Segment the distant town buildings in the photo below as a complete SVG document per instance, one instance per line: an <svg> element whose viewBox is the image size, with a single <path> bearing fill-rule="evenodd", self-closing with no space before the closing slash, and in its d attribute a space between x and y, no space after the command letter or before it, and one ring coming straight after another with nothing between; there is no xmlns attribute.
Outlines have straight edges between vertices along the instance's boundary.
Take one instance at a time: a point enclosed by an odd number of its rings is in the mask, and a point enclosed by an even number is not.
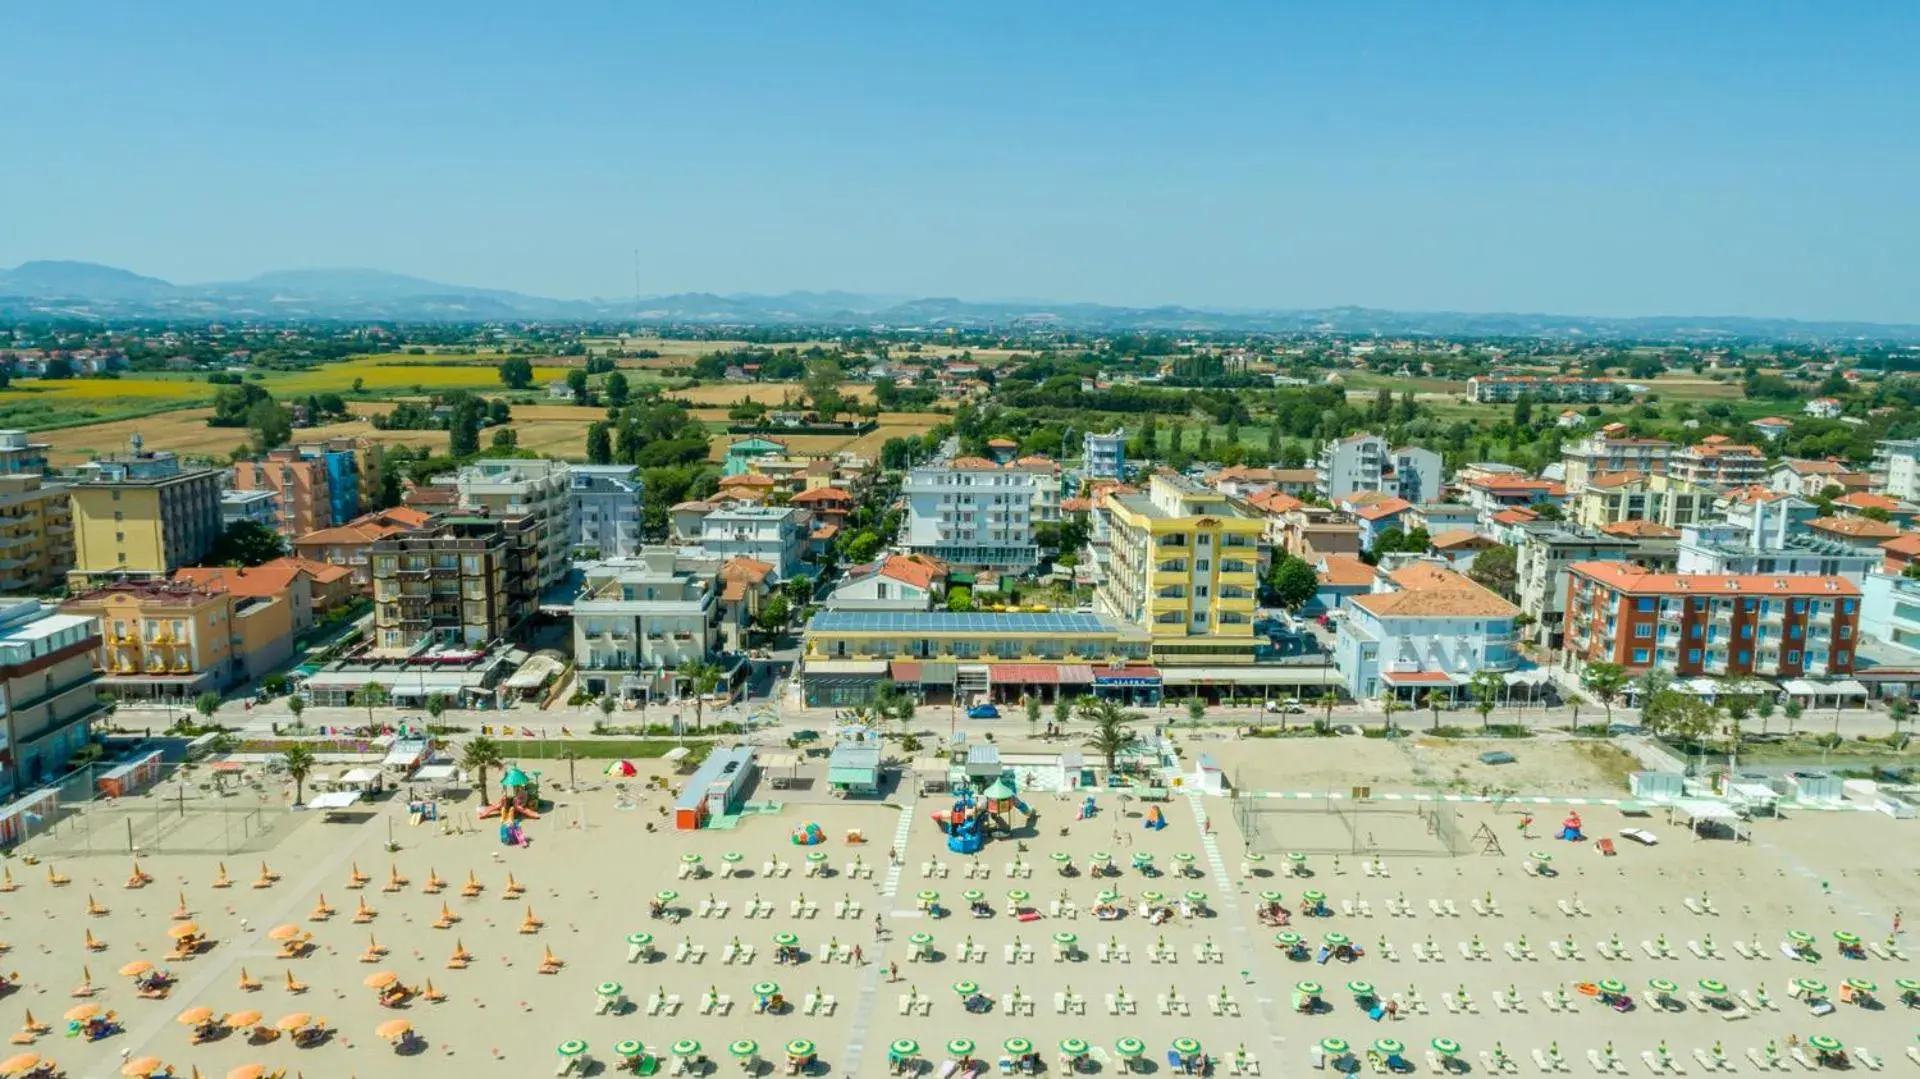
<svg viewBox="0 0 1920 1079"><path fill-rule="evenodd" d="M1476 376L1468 379L1468 398L1477 403L1500 403L1517 401L1524 397L1541 402L1578 402L1607 403L1626 396L1625 387L1610 380L1569 376L1540 377L1528 376Z"/></svg>

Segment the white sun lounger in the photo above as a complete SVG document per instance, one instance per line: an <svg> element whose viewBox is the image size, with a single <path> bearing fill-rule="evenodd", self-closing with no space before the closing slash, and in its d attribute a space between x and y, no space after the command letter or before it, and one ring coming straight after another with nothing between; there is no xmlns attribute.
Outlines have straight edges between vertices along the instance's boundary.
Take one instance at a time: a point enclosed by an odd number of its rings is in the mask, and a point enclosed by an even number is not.
<svg viewBox="0 0 1920 1079"><path fill-rule="evenodd" d="M1795 1046L1789 1052L1789 1056L1805 1070L1810 1071L1817 1070L1818 1066L1804 1051L1801 1047Z"/></svg>

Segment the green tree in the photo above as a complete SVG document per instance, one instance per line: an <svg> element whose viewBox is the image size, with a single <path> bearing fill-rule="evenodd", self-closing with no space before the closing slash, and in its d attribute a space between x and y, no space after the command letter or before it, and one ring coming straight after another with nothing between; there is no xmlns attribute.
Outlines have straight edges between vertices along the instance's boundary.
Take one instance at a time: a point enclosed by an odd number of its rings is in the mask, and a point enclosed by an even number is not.
<svg viewBox="0 0 1920 1079"><path fill-rule="evenodd" d="M604 387L607 400L611 405L618 406L623 405L629 400L630 390L628 379L624 373L616 371L607 376Z"/></svg>
<svg viewBox="0 0 1920 1079"><path fill-rule="evenodd" d="M586 443L586 453L590 464L610 464L613 460L613 451L611 425L604 421L595 423L588 428Z"/></svg>
<svg viewBox="0 0 1920 1079"><path fill-rule="evenodd" d="M844 410L845 404L839 390L842 373L837 363L824 359L808 364L803 383L803 391L816 412L828 419L832 419Z"/></svg>
<svg viewBox="0 0 1920 1079"><path fill-rule="evenodd" d="M1136 744L1139 736L1129 725L1144 718L1143 714L1124 710L1117 702L1105 698L1082 697L1077 706L1079 717L1092 725L1092 731L1084 744L1103 756L1109 776L1114 772L1118 756Z"/></svg>
<svg viewBox="0 0 1920 1079"><path fill-rule="evenodd" d="M1042 719L1043 711L1042 703L1037 695L1028 695L1025 700L1025 712L1029 727L1029 736L1033 738Z"/></svg>
<svg viewBox="0 0 1920 1079"><path fill-rule="evenodd" d="M1323 709L1323 718L1320 723L1320 727L1323 733L1332 729L1332 721L1333 711L1338 702L1338 693L1330 688L1322 691L1317 701L1318 705ZM1285 722L1283 712L1283 727Z"/></svg>
<svg viewBox="0 0 1920 1079"><path fill-rule="evenodd" d="M1800 701L1791 699L1784 705L1783 714L1787 722L1787 728L1790 735L1795 731L1796 724L1803 714L1805 708Z"/></svg>
<svg viewBox="0 0 1920 1079"><path fill-rule="evenodd" d="M489 803L488 780L491 770L504 767L504 758L498 743L483 735L466 743L461 755L461 767L475 776L480 802L483 806Z"/></svg>
<svg viewBox="0 0 1920 1079"><path fill-rule="evenodd" d="M490 449L503 453L512 453L517 447L517 431L510 427L499 427L494 430L490 440Z"/></svg>
<svg viewBox="0 0 1920 1079"><path fill-rule="evenodd" d="M286 550L280 535L272 529L255 521L241 520L230 525L217 537L211 550L204 561L205 565L249 567L258 566L282 556Z"/></svg>
<svg viewBox="0 0 1920 1079"><path fill-rule="evenodd" d="M206 720L210 722L222 703L220 694L212 692L204 692L196 697L193 708Z"/></svg>
<svg viewBox="0 0 1920 1079"><path fill-rule="evenodd" d="M1430 731L1438 730L1439 722L1439 717L1442 700L1438 693L1430 690L1424 694L1423 702L1430 712Z"/></svg>
<svg viewBox="0 0 1920 1079"><path fill-rule="evenodd" d="M250 407L246 415L246 425L251 433L251 447L256 454L263 454L286 443L293 432L292 417L283 407L271 400L263 400Z"/></svg>
<svg viewBox="0 0 1920 1079"><path fill-rule="evenodd" d="M1621 664L1606 662L1595 662L1587 666L1583 681L1588 692L1601 703L1605 711L1607 725L1611 726L1611 705L1628 684L1629 678Z"/></svg>
<svg viewBox="0 0 1920 1079"><path fill-rule="evenodd" d="M1473 675L1470 685L1470 689L1474 699L1474 707L1482 719L1483 729L1490 727L1490 715L1497 705L1498 698L1504 687L1504 679L1497 672L1482 670Z"/></svg>
<svg viewBox="0 0 1920 1079"><path fill-rule="evenodd" d="M952 612L971 612L974 608L974 604L972 592L969 586L959 585L950 587L946 596L948 610Z"/></svg>
<svg viewBox="0 0 1920 1079"><path fill-rule="evenodd" d="M486 404L476 395L462 391L450 395L446 402L451 411L448 422L449 438L449 455L458 458L470 457L479 453L479 431L486 413Z"/></svg>
<svg viewBox="0 0 1920 1079"><path fill-rule="evenodd" d="M295 724L300 724L302 715L306 706L306 699L301 694L293 694L287 698L286 704L289 711L294 718Z"/></svg>
<svg viewBox="0 0 1920 1079"><path fill-rule="evenodd" d="M1761 721L1763 734L1768 733L1770 720L1777 707L1776 701L1772 693L1764 693L1759 696L1755 704L1755 713Z"/></svg>
<svg viewBox="0 0 1920 1079"><path fill-rule="evenodd" d="M610 721L618 706L616 699L610 694L603 694L596 700L596 706L601 714L600 723L604 724Z"/></svg>
<svg viewBox="0 0 1920 1079"><path fill-rule="evenodd" d="M1489 548L1477 554L1466 574L1469 578L1510 601L1517 595L1517 553L1513 547L1503 545Z"/></svg>
<svg viewBox="0 0 1920 1079"><path fill-rule="evenodd" d="M368 713L368 730L377 730L377 725L374 718L374 710L389 703L390 696L385 686L378 682L369 681L353 694L355 704L366 708Z"/></svg>
<svg viewBox="0 0 1920 1079"><path fill-rule="evenodd" d="M1056 726L1064 733L1065 728L1072 715L1072 701L1064 694L1058 694L1054 703L1053 720Z"/></svg>
<svg viewBox="0 0 1920 1079"><path fill-rule="evenodd" d="M724 678L724 673L718 665L709 661L703 660L694 663L682 665L678 672L689 684L693 691L696 710L696 732L703 728L705 698L716 690Z"/></svg>
<svg viewBox="0 0 1920 1079"><path fill-rule="evenodd" d="M1887 708L1889 718L1894 728L1896 741L1905 744L1904 729L1911 717L1911 710L1909 702L1905 698L1897 697L1888 699Z"/></svg>
<svg viewBox="0 0 1920 1079"><path fill-rule="evenodd" d="M591 397L588 372L581 368L574 368L569 371L566 380L576 405L584 406L591 403Z"/></svg>
<svg viewBox="0 0 1920 1079"><path fill-rule="evenodd" d="M1189 699L1187 703L1187 713L1190 724L1196 728L1205 720L1207 707L1205 702L1199 695Z"/></svg>
<svg viewBox="0 0 1920 1079"><path fill-rule="evenodd" d="M523 390L531 387L534 377L533 366L527 358L515 357L503 361L499 366L499 377L504 384L515 390Z"/></svg>
<svg viewBox="0 0 1920 1079"><path fill-rule="evenodd" d="M432 723L437 725L447 709L448 703L446 695L442 693L436 692L428 695L425 702L425 710L428 714Z"/></svg>
<svg viewBox="0 0 1920 1079"><path fill-rule="evenodd" d="M1698 696L1675 689L1664 689L1643 705L1641 722L1656 735L1676 743L1698 746L1712 735L1719 710Z"/></svg>
<svg viewBox="0 0 1920 1079"><path fill-rule="evenodd" d="M1380 701L1383 713L1383 729L1390 734L1395 729L1393 717L1395 713L1406 708L1394 689L1387 687L1381 691Z"/></svg>
<svg viewBox="0 0 1920 1079"><path fill-rule="evenodd" d="M304 744L295 744L283 751L281 757L283 766L296 785L296 790L294 802L296 806L303 804L304 798L304 781L311 773L316 764L316 759L313 750Z"/></svg>
<svg viewBox="0 0 1920 1079"><path fill-rule="evenodd" d="M1269 590L1276 605L1291 611L1297 611L1313 599L1319 588L1318 576L1312 565L1299 557L1289 554L1277 555L1268 577Z"/></svg>

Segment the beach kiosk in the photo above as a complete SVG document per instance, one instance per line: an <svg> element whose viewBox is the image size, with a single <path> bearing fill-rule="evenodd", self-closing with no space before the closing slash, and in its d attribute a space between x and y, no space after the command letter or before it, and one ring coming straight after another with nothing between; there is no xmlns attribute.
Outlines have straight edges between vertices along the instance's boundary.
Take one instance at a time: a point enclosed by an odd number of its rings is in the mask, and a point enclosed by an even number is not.
<svg viewBox="0 0 1920 1079"><path fill-rule="evenodd" d="M861 741L857 742L841 742L835 745L829 756L827 780L830 789L836 796L861 795L876 795L880 793L882 774L882 750L877 744Z"/></svg>
<svg viewBox="0 0 1920 1079"><path fill-rule="evenodd" d="M97 793L103 797L118 798L136 794L157 782L161 775L163 752L156 750L116 766L97 777L95 783Z"/></svg>
<svg viewBox="0 0 1920 1079"><path fill-rule="evenodd" d="M737 746L720 751L709 757L689 779L675 805L674 825L677 830L695 830L705 826L712 817L729 814L744 799L755 772L755 746Z"/></svg>
<svg viewBox="0 0 1920 1079"><path fill-rule="evenodd" d="M59 808L59 789L49 787L34 791L0 808L0 847L11 847L25 840L34 828L43 825Z"/></svg>

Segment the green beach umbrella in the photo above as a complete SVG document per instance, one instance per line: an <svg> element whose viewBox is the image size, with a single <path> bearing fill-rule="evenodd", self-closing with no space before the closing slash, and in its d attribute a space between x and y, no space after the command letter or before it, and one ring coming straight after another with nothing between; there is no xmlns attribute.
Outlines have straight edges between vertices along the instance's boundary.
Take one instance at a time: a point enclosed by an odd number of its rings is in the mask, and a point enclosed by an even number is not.
<svg viewBox="0 0 1920 1079"><path fill-rule="evenodd" d="M1920 980L1908 978L1897 978L1894 983L1897 988L1906 991L1920 991Z"/></svg>
<svg viewBox="0 0 1920 1079"><path fill-rule="evenodd" d="M1192 864L1195 860L1195 856L1190 852L1178 852L1173 855L1174 860L1183 864Z"/></svg>
<svg viewBox="0 0 1920 1079"><path fill-rule="evenodd" d="M829 858L828 852L816 849L808 852L806 856L807 861L818 864L826 862Z"/></svg>
<svg viewBox="0 0 1920 1079"><path fill-rule="evenodd" d="M902 1038L890 1044L889 1051L893 1056L902 1058L917 1055L920 1047L916 1041Z"/></svg>
<svg viewBox="0 0 1920 1079"><path fill-rule="evenodd" d="M1012 1055L1021 1055L1031 1052L1033 1048L1032 1044L1028 1039L1021 1037L1012 1037L1003 1042L1003 1050Z"/></svg>
<svg viewBox="0 0 1920 1079"><path fill-rule="evenodd" d="M1198 890L1190 890L1184 893L1184 897L1189 903L1198 904L1204 904L1207 900L1208 896L1206 892Z"/></svg>
<svg viewBox="0 0 1920 1079"><path fill-rule="evenodd" d="M1789 930L1786 935L1789 940L1797 944L1804 945L1812 943L1815 939L1812 933L1800 930Z"/></svg>
<svg viewBox="0 0 1920 1079"><path fill-rule="evenodd" d="M1077 942L1077 937L1073 932L1058 932L1053 935L1053 940L1057 943L1070 946Z"/></svg>
<svg viewBox="0 0 1920 1079"><path fill-rule="evenodd" d="M1282 893L1275 891L1263 891L1259 893L1259 897L1263 902L1270 903L1276 903L1281 902L1283 898Z"/></svg>
<svg viewBox="0 0 1920 1079"><path fill-rule="evenodd" d="M1312 904L1317 905L1323 903L1326 897L1324 892L1317 890L1308 890L1303 893L1303 899Z"/></svg>
<svg viewBox="0 0 1920 1079"><path fill-rule="evenodd" d="M700 1054L701 1044L695 1039L682 1039L673 1043L670 1050L675 1056L688 1057Z"/></svg>
<svg viewBox="0 0 1920 1079"><path fill-rule="evenodd" d="M789 1056L804 1057L812 1056L815 1051L815 1043L805 1039L795 1039L788 1042L785 1047L785 1051Z"/></svg>
<svg viewBox="0 0 1920 1079"><path fill-rule="evenodd" d="M1860 937L1855 933L1848 931L1838 930L1834 932L1834 939L1842 944L1853 945L1860 943Z"/></svg>
<svg viewBox="0 0 1920 1079"><path fill-rule="evenodd" d="M1724 982L1710 978L1702 978L1697 981L1698 988L1709 995L1724 996L1728 991L1728 986Z"/></svg>
<svg viewBox="0 0 1920 1079"><path fill-rule="evenodd" d="M1172 1048L1179 1054L1183 1056L1191 1056L1199 1053L1202 1048L1201 1043L1196 1039L1189 1037L1176 1038L1172 1043Z"/></svg>
<svg viewBox="0 0 1920 1079"><path fill-rule="evenodd" d="M723 862L734 864L740 863L744 860L744 856L741 852L733 851L727 851L722 856Z"/></svg>
<svg viewBox="0 0 1920 1079"><path fill-rule="evenodd" d="M1106 890L1099 893L1097 897L1099 902L1109 904L1117 902L1122 898L1118 892L1110 890Z"/></svg>
<svg viewBox="0 0 1920 1079"><path fill-rule="evenodd" d="M1824 995L1828 992L1828 987L1823 983L1814 979L1799 979L1795 982L1803 992L1817 996Z"/></svg>
<svg viewBox="0 0 1920 1079"><path fill-rule="evenodd" d="M1303 942L1303 938L1297 932L1289 931L1284 931L1275 935L1276 943L1289 948L1298 946Z"/></svg>
<svg viewBox="0 0 1920 1079"><path fill-rule="evenodd" d="M656 893L654 899L662 903L666 903L671 902L679 898L679 893L672 890L663 890Z"/></svg>
<svg viewBox="0 0 1920 1079"><path fill-rule="evenodd" d="M979 988L978 984L972 981L960 981L953 984L952 988L958 994L964 996L970 996L979 992Z"/></svg>
<svg viewBox="0 0 1920 1079"><path fill-rule="evenodd" d="M934 941L932 934L924 932L916 932L909 937L910 942L917 945L931 945Z"/></svg>
<svg viewBox="0 0 1920 1079"><path fill-rule="evenodd" d="M1659 993L1666 994L1677 992L1678 988L1676 982L1663 978L1654 978L1649 980L1649 987ZM1608 983L1602 983L1602 988L1606 988Z"/></svg>
<svg viewBox="0 0 1920 1079"><path fill-rule="evenodd" d="M1452 1039L1441 1037L1436 1037L1430 1041L1431 1048L1442 1055L1449 1056L1457 1055L1461 1050L1460 1044Z"/></svg>
<svg viewBox="0 0 1920 1079"><path fill-rule="evenodd" d="M691 865L698 864L703 860L701 855L695 852L686 852L681 855L680 861L684 864Z"/></svg>
<svg viewBox="0 0 1920 1079"><path fill-rule="evenodd" d="M1307 855L1300 852L1288 852L1287 859L1295 865L1304 865L1307 860Z"/></svg>
<svg viewBox="0 0 1920 1079"><path fill-rule="evenodd" d="M1165 900L1165 895L1157 891L1150 890L1141 892L1141 898L1146 902L1150 904L1159 904Z"/></svg>
<svg viewBox="0 0 1920 1079"><path fill-rule="evenodd" d="M949 1041L946 1046L948 1053L957 1057L968 1057L975 1051L975 1044L972 1040L964 1038L956 1038Z"/></svg>
<svg viewBox="0 0 1920 1079"><path fill-rule="evenodd" d="M740 1039L729 1044L729 1052L732 1056L743 1058L751 1056L758 1052L758 1046L755 1041L747 1039Z"/></svg>
<svg viewBox="0 0 1920 1079"><path fill-rule="evenodd" d="M766 981L754 984L751 990L758 997L769 997L778 993L781 989L777 984L770 981Z"/></svg>
<svg viewBox="0 0 1920 1079"><path fill-rule="evenodd" d="M1551 853L1543 851L1532 851L1529 856L1534 860L1540 862L1552 862L1553 856Z"/></svg>
<svg viewBox="0 0 1920 1079"><path fill-rule="evenodd" d="M636 932L627 936L626 941L631 945L644 947L652 944L654 939L651 933L644 932Z"/></svg>
<svg viewBox="0 0 1920 1079"><path fill-rule="evenodd" d="M1249 852L1243 855L1243 860L1257 864L1264 862L1265 858L1264 854L1256 852Z"/></svg>
<svg viewBox="0 0 1920 1079"><path fill-rule="evenodd" d="M1370 983L1363 981L1355 980L1347 983L1347 989L1358 996L1369 997L1375 994L1375 987Z"/></svg>
<svg viewBox="0 0 1920 1079"><path fill-rule="evenodd" d="M1097 851L1092 854L1092 860L1096 863L1103 864L1111 862L1112 856L1110 852L1102 851Z"/></svg>
<svg viewBox="0 0 1920 1079"><path fill-rule="evenodd" d="M798 937L794 934L790 932L783 932L775 935L773 939L776 944L785 947L790 947L798 944Z"/></svg>
<svg viewBox="0 0 1920 1079"><path fill-rule="evenodd" d="M1303 981L1296 984L1295 990L1303 994L1310 996L1317 996L1323 991L1322 986L1318 983L1310 981Z"/></svg>
<svg viewBox="0 0 1920 1079"><path fill-rule="evenodd" d="M1060 1050L1067 1055L1076 1057L1086 1054L1090 1048L1087 1042L1078 1038L1070 1037L1060 1041L1059 1046Z"/></svg>
<svg viewBox="0 0 1920 1079"><path fill-rule="evenodd" d="M588 1047L584 1041L577 1039L570 1039L561 1043L557 1047L557 1054L563 1057L575 1057L586 1051Z"/></svg>
<svg viewBox="0 0 1920 1079"><path fill-rule="evenodd" d="M1397 1055L1405 1051L1405 1045L1396 1039L1384 1038L1375 1041L1372 1045L1374 1049L1388 1056Z"/></svg>
<svg viewBox="0 0 1920 1079"><path fill-rule="evenodd" d="M1337 946L1350 943L1350 939L1344 934L1336 932L1330 932L1323 935L1323 941L1330 946Z"/></svg>
<svg viewBox="0 0 1920 1079"><path fill-rule="evenodd" d="M984 892L978 889L967 889L963 894L963 898L970 903L979 901L984 899Z"/></svg>
<svg viewBox="0 0 1920 1079"><path fill-rule="evenodd" d="M930 903L939 900L940 893L935 890L928 889L917 892L917 900Z"/></svg>
<svg viewBox="0 0 1920 1079"><path fill-rule="evenodd" d="M644 1051L644 1047L640 1042L632 1040L626 1040L615 1043L613 1050L616 1056L627 1057L637 1056Z"/></svg>
<svg viewBox="0 0 1920 1079"><path fill-rule="evenodd" d="M1343 1039L1335 1037L1323 1038L1319 1046L1331 1056L1338 1057L1346 1055L1350 1048L1349 1043Z"/></svg>
<svg viewBox="0 0 1920 1079"><path fill-rule="evenodd" d="M1071 861L1071 857L1070 853L1063 851L1056 851L1049 854L1050 859L1057 863L1064 865Z"/></svg>
<svg viewBox="0 0 1920 1079"><path fill-rule="evenodd" d="M1116 1042L1116 1049L1124 1058L1137 1058L1144 1055L1146 1048L1144 1042L1137 1038L1131 1037L1123 1037Z"/></svg>
<svg viewBox="0 0 1920 1079"><path fill-rule="evenodd" d="M1150 864L1154 859L1153 855L1149 852L1143 851L1136 851L1132 856L1132 862L1136 865Z"/></svg>
<svg viewBox="0 0 1920 1079"><path fill-rule="evenodd" d="M1007 898L1016 903L1023 903L1027 901L1031 898L1030 892L1020 889L1008 890Z"/></svg>
<svg viewBox="0 0 1920 1079"><path fill-rule="evenodd" d="M600 983L596 988L596 994L603 997L609 997L618 996L622 991L622 987L619 983L609 982Z"/></svg>
<svg viewBox="0 0 1920 1079"><path fill-rule="evenodd" d="M1600 982L1598 987L1603 991L1612 994L1623 994L1628 990L1624 983L1616 979L1608 979Z"/></svg>
<svg viewBox="0 0 1920 1079"><path fill-rule="evenodd" d="M1860 978L1853 978L1846 982L1847 986L1857 993L1871 994L1877 991L1877 985L1871 981Z"/></svg>
<svg viewBox="0 0 1920 1079"><path fill-rule="evenodd" d="M1828 1035L1821 1034L1808 1037L1808 1044L1823 1052L1837 1052L1842 1048L1842 1044L1838 1039Z"/></svg>

